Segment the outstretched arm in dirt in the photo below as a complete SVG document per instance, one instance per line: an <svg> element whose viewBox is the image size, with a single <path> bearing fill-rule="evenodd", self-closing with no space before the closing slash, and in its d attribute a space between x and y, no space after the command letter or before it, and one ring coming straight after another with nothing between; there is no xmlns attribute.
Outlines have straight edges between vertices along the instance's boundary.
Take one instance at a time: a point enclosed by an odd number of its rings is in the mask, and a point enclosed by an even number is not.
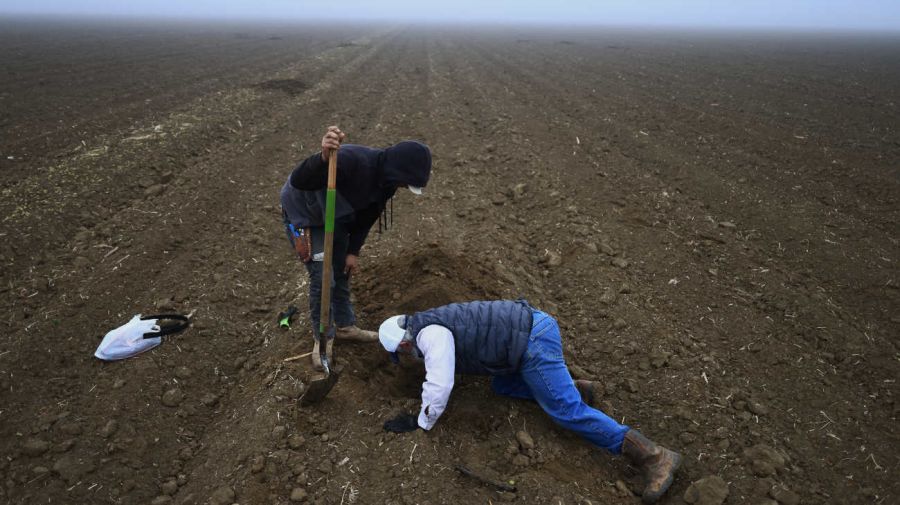
<svg viewBox="0 0 900 505"><path fill-rule="evenodd" d="M418 426L429 431L434 425L445 409L454 385L455 363L455 344L453 336L449 329L438 325L429 325L418 334L417 344L424 357L426 372L426 380L423 384L421 409L418 418Z"/></svg>

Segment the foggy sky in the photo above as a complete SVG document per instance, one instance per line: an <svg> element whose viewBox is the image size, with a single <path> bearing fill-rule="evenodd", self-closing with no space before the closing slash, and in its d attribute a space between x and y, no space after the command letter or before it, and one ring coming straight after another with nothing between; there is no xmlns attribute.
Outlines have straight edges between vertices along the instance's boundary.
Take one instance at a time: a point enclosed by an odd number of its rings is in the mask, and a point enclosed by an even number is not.
<svg viewBox="0 0 900 505"><path fill-rule="evenodd" d="M238 20L270 19L283 21L329 19L346 20L477 22L669 26L726 28L731 27L827 29L900 31L900 0L574 0L538 1L516 0L456 0L452 1L368 0L309 1L305 0L1 0L0 14L30 14L68 16L119 16L143 18L225 19Z"/></svg>

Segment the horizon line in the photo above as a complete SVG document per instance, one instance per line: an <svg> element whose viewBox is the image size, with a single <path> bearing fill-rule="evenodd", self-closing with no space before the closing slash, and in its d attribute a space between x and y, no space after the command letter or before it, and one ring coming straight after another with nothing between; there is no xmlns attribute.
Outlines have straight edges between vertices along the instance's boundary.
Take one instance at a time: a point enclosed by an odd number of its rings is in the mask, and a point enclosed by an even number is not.
<svg viewBox="0 0 900 505"><path fill-rule="evenodd" d="M35 13L0 11L0 21L13 20L83 21L109 21L191 23L212 23L258 25L306 26L323 22L339 22L338 26L380 23L405 26L409 25L436 26L458 28L481 28L490 27L505 28L528 27L563 28L649 29L683 31L707 31L711 32L734 31L781 33L881 34L888 35L900 35L900 27L858 27L815 25L708 24L607 22L567 20L492 20L486 19L474 20L452 20L432 18L355 18L339 17L293 18L289 19L266 16L243 17L227 16L171 16L155 14L89 13Z"/></svg>

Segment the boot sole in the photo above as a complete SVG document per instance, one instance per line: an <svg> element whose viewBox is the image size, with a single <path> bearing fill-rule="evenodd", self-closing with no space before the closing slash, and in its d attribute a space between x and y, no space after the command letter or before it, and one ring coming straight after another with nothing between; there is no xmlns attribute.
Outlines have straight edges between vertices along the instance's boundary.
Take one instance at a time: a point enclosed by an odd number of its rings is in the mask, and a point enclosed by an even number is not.
<svg viewBox="0 0 900 505"><path fill-rule="evenodd" d="M682 461L682 457L679 453L675 453L674 464L671 473L664 483L659 492L648 495L642 495L642 502L647 505L655 503L665 494L673 482L675 474L679 468Z"/></svg>

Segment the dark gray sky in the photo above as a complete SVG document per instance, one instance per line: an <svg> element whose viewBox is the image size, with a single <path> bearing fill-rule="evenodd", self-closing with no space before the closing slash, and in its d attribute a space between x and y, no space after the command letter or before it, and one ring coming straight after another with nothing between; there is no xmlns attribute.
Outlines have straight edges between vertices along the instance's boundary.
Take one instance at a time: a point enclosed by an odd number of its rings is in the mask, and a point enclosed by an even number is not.
<svg viewBox="0 0 900 505"><path fill-rule="evenodd" d="M533 1L511 0L416 0L342 0L334 2L295 0L1 0L0 13L15 14L90 15L107 15L145 18L158 17L254 20L259 19L291 20L334 19L367 19L403 22L422 20L456 22L522 22L630 25L831 29L900 31L900 0L580 0Z"/></svg>

